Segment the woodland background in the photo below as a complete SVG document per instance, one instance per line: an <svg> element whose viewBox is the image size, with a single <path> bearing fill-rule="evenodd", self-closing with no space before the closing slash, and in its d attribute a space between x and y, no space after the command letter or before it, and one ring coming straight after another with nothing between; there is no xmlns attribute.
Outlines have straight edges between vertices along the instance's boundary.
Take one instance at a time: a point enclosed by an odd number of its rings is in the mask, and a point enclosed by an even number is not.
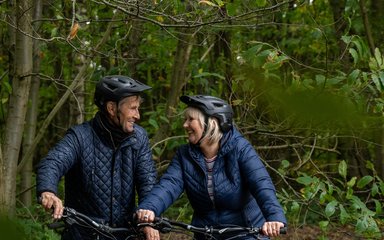
<svg viewBox="0 0 384 240"><path fill-rule="evenodd" d="M93 117L97 110L93 102L93 93L96 82L104 75L117 74L127 75L154 87L145 97L140 124L146 128L150 135L154 158L161 173L170 161L177 146L186 142L180 114L183 106L178 99L182 94L209 94L227 99L234 108L237 127L256 148L274 180L278 191L278 197L287 214L292 239L331 239L335 231L346 239L383 239L384 217L384 123L383 119L384 61L383 51L384 47L384 1L368 0L179 0L124 1L118 0L23 0L2 0L0 4L0 198L0 208L3 216L1 233L15 229L19 238L34 239L57 239L57 235L45 227L50 218L36 203L34 189L34 167L47 152L63 135L68 127ZM192 215L187 201L183 198L164 215L188 221ZM309 226L316 228L317 232L299 230Z"/></svg>

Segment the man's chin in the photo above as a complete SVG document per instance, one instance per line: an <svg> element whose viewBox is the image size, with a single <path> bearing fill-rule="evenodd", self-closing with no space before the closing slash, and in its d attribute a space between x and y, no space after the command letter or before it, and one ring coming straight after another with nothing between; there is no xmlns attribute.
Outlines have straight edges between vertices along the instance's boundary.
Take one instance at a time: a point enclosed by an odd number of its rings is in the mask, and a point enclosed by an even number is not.
<svg viewBox="0 0 384 240"><path fill-rule="evenodd" d="M133 126L131 127L125 128L124 131L126 133L132 133L134 130Z"/></svg>

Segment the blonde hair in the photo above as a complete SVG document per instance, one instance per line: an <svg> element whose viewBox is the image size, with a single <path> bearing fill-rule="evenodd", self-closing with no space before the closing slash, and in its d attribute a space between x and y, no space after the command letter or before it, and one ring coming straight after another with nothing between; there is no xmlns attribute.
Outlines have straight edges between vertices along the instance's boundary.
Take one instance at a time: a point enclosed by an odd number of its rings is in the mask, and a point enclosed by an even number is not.
<svg viewBox="0 0 384 240"><path fill-rule="evenodd" d="M214 143L219 142L223 135L223 134L220 129L218 119L217 119L213 117L208 117L208 122L206 127L205 118L205 116L202 111L196 108L192 107L189 107L185 109L184 114L185 117L190 117L198 120L200 124L200 126L204 129L206 129L204 137L200 140L200 142L204 141L206 139L208 140L208 144L210 145Z"/></svg>

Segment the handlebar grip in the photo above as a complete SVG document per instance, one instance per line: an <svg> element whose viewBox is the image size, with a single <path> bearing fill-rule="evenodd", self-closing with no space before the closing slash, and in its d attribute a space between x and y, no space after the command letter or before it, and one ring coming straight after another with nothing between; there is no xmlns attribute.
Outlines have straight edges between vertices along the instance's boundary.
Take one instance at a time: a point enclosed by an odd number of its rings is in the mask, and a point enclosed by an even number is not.
<svg viewBox="0 0 384 240"><path fill-rule="evenodd" d="M284 227L280 228L280 234L287 234L288 228L287 227Z"/></svg>
<svg viewBox="0 0 384 240"><path fill-rule="evenodd" d="M56 229L65 227L65 223L63 222L54 222L49 224L46 226L50 229Z"/></svg>

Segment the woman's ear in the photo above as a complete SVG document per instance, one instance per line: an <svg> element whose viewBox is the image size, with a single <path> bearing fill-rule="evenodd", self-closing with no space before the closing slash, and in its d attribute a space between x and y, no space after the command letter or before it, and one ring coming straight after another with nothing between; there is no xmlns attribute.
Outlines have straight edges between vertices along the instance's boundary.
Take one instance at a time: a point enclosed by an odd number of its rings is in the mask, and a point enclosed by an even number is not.
<svg viewBox="0 0 384 240"><path fill-rule="evenodd" d="M109 115L113 117L116 115L116 103L111 101L108 101L106 105L106 108Z"/></svg>

